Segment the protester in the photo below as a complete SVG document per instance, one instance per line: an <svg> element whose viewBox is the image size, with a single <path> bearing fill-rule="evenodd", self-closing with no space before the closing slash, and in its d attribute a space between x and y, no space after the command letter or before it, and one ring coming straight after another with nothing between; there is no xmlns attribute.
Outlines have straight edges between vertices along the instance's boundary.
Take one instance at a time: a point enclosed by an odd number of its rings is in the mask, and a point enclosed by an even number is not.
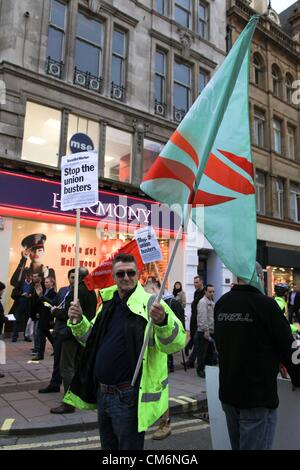
<svg viewBox="0 0 300 470"><path fill-rule="evenodd" d="M189 350L193 350L192 351L186 364L187 368L194 368L194 364L197 356L196 348L194 346L194 338L197 332L197 306L200 299L204 296L203 281L200 276L194 276L194 285L195 289L193 302L192 302L191 306L190 329L190 339L185 348L185 352L187 357L189 354Z"/></svg>
<svg viewBox="0 0 300 470"><path fill-rule="evenodd" d="M64 326L57 332L62 338L62 342L60 362L60 372L62 379L65 393L67 392L74 376L77 365L79 361L82 348L78 341L74 338L68 325L64 322ZM94 290L89 291L82 280L90 273L86 268L80 266L79 272L78 297L80 304L84 310L87 319L92 320L96 313L97 299ZM57 407L51 408L50 411L53 414L60 414L71 413L75 411L75 407L63 402ZM70 293L66 299L63 315L67 315L69 307L74 297L74 290L72 287ZM63 316L62 320L66 322L68 317Z"/></svg>
<svg viewBox="0 0 300 470"><path fill-rule="evenodd" d="M214 292L214 285L208 284L204 290L204 295L197 304L197 332L194 339L197 355L197 375L200 377L205 378L205 365L213 365L215 348L214 345L214 304L213 300Z"/></svg>
<svg viewBox="0 0 300 470"><path fill-rule="evenodd" d="M55 305L51 310L51 314L55 319L53 335L54 362L53 366L53 370L50 382L48 386L39 390L39 393L56 393L60 391L60 387L62 380L60 369L61 352L63 340L65 336L70 337L70 331L67 326L68 310L71 300L70 300L75 281L75 269L68 270L68 279L69 285L60 288L57 294Z"/></svg>
<svg viewBox="0 0 300 470"><path fill-rule="evenodd" d="M32 274L27 267L24 271L24 281L18 281L12 292L11 296L14 301L13 305L9 312L9 313L14 315L15 319L13 323L13 327L12 342L16 342L18 338L19 334L19 327L24 327L24 340L27 341L30 339L26 336L26 326L28 321L29 315L31 294L32 278Z"/></svg>
<svg viewBox="0 0 300 470"><path fill-rule="evenodd" d="M5 321L4 309L1 301L3 293L6 287L5 284L0 281L0 335L1 335L3 330L3 326ZM0 378L2 378L5 376L4 374L0 372Z"/></svg>
<svg viewBox="0 0 300 470"><path fill-rule="evenodd" d="M292 363L293 344L294 340L288 322L275 300L266 296L256 288L239 279L236 285L215 304L215 334L217 347L219 355L220 377L219 397L226 417L231 445L233 450L266 450L272 448L276 424L276 412L279 402L277 392L277 379L280 361L286 367L294 387L300 387L300 366ZM263 272L261 267L257 262L257 273L263 280Z"/></svg>
<svg viewBox="0 0 300 470"><path fill-rule="evenodd" d="M181 282L177 281L174 284L173 291L173 295L176 300L181 304L184 309L186 305L186 295L184 291L182 290L182 286Z"/></svg>
<svg viewBox="0 0 300 470"><path fill-rule="evenodd" d="M43 296L44 292L44 287L42 283L43 277L41 273L34 273L32 276L32 284L30 292L30 316L34 323L34 347L32 352L36 359L38 356L40 361L44 358L41 355L41 346L40 339L41 341L40 332L40 315L39 308L40 304L39 299Z"/></svg>
<svg viewBox="0 0 300 470"><path fill-rule="evenodd" d="M135 259L132 255L120 254L113 259L113 275L116 285L102 290L101 294L103 302L93 321L89 322L83 315L80 305L72 304L69 311L70 320L68 323L74 335L85 347L79 368L64 401L79 408L92 408L98 406L98 415L101 446L103 450L134 450L143 449L145 430L155 422L168 409L168 386L167 355L183 349L185 341L185 333L183 327L166 303L153 303L148 311L148 306L153 300L138 281L138 272ZM140 371L135 386L130 386L144 339L145 330L149 322L149 315L153 321L149 344L145 351ZM71 324L76 321L76 325Z"/></svg>
<svg viewBox="0 0 300 470"><path fill-rule="evenodd" d="M288 307L289 321L292 325L295 317L295 319L300 325L300 293L297 289L297 285L292 283L291 288L291 289L288 295Z"/></svg>

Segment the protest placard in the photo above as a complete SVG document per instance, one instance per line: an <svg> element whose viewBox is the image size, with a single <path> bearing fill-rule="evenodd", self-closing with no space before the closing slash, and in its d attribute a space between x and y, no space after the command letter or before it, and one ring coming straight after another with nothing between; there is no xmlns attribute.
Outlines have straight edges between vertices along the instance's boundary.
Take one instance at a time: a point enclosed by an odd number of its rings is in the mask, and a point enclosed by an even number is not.
<svg viewBox="0 0 300 470"><path fill-rule="evenodd" d="M135 232L135 238L144 264L145 264L162 260L162 255L160 247L154 230L152 226L144 227L136 231Z"/></svg>
<svg viewBox="0 0 300 470"><path fill-rule="evenodd" d="M80 208L79 209L92 206L98 203L98 153L94 151L90 151L86 152L82 152L62 157L61 170L61 209L64 211Z"/></svg>

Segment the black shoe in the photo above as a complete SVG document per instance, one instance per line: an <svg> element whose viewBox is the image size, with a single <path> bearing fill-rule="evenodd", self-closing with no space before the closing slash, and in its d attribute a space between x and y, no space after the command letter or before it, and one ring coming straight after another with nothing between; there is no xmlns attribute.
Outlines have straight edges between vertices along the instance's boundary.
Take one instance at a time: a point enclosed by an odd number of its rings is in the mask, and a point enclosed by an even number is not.
<svg viewBox="0 0 300 470"><path fill-rule="evenodd" d="M186 367L187 369L191 369L194 368L194 363L186 362Z"/></svg>
<svg viewBox="0 0 300 470"><path fill-rule="evenodd" d="M12 342L17 342L17 338L12 338Z"/></svg>
<svg viewBox="0 0 300 470"><path fill-rule="evenodd" d="M25 342L32 342L32 341L29 337L25 336L24 339Z"/></svg>
<svg viewBox="0 0 300 470"><path fill-rule="evenodd" d="M44 357L40 356L35 356L33 357L32 357L31 361L37 361L44 360Z"/></svg>
<svg viewBox="0 0 300 470"><path fill-rule="evenodd" d="M198 377L203 378L205 378L205 372L204 371L200 371L198 372L197 373Z"/></svg>
<svg viewBox="0 0 300 470"><path fill-rule="evenodd" d="M51 385L48 385L48 386L42 389L40 389L39 388L38 393L55 393L60 392L60 387L56 387Z"/></svg>

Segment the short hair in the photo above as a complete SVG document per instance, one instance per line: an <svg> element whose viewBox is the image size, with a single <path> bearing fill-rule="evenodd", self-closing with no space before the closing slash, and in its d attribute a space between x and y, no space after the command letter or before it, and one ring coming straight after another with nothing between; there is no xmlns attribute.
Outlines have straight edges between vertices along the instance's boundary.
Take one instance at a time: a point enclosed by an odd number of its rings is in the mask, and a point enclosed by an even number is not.
<svg viewBox="0 0 300 470"><path fill-rule="evenodd" d="M4 290L6 287L4 283L0 281L0 291Z"/></svg>
<svg viewBox="0 0 300 470"><path fill-rule="evenodd" d="M200 280L203 284L203 280L201 276L197 275L195 277L194 275L194 280L198 278L199 280L200 278Z"/></svg>
<svg viewBox="0 0 300 470"><path fill-rule="evenodd" d="M214 287L214 285L210 284L207 284L204 289L206 292L209 287L215 288Z"/></svg>
<svg viewBox="0 0 300 470"><path fill-rule="evenodd" d="M115 264L119 262L128 263L133 263L137 266L136 260L135 259L133 255L122 253L120 253L115 256L112 262L112 264L113 268Z"/></svg>
<svg viewBox="0 0 300 470"><path fill-rule="evenodd" d="M68 278L69 278L71 274L75 273L75 269L73 268L74 269L70 269L68 272Z"/></svg>

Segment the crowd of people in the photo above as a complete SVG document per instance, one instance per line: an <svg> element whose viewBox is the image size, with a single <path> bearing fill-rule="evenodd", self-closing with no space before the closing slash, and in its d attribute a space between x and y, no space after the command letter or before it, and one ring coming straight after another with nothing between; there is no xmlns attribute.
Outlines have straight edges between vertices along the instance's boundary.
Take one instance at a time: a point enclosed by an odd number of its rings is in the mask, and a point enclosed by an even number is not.
<svg viewBox="0 0 300 470"><path fill-rule="evenodd" d="M39 390L39 394L59 392L62 382L64 389L63 403L49 411L56 414L73 413L76 409L98 409L99 429L102 449L113 450L143 449L145 430L156 422L160 423L153 439L163 439L171 433L168 399L168 373L174 372L174 353L184 350L187 360L183 359L184 367L195 368L198 376L205 379L205 365L220 365L220 388L219 395L226 418L232 449L271 449L274 435L278 402L276 381L280 367L285 367L295 387L300 387L300 368L291 361L294 344L294 336L299 329L293 324L300 317L300 294L294 285L292 291L283 285L276 285L273 300L239 278L229 292L214 303L214 287L211 283L204 286L200 276L193 277L195 290L192 304L188 339L185 330L186 297L180 281L175 282L172 292L165 291L161 303L155 301L161 283L152 277L142 286L138 280L139 275L135 259L130 255L122 254L115 257L112 268L115 285L101 291L101 301L97 303L95 291L89 291L83 281L88 272L84 267L79 269L78 303L73 302L75 275L75 269L68 270L68 284L57 291L55 277L24 268L11 281L14 286L12 296L14 303L10 312L15 318L11 341L17 341L21 325L24 320L24 340L30 342L33 336L33 361L44 360L46 339L53 347L53 372L48 386ZM154 322L135 385L132 380L150 319ZM0 281L0 327L2 331L5 318L1 298L5 285ZM257 273L262 277L262 270L258 264Z"/></svg>

